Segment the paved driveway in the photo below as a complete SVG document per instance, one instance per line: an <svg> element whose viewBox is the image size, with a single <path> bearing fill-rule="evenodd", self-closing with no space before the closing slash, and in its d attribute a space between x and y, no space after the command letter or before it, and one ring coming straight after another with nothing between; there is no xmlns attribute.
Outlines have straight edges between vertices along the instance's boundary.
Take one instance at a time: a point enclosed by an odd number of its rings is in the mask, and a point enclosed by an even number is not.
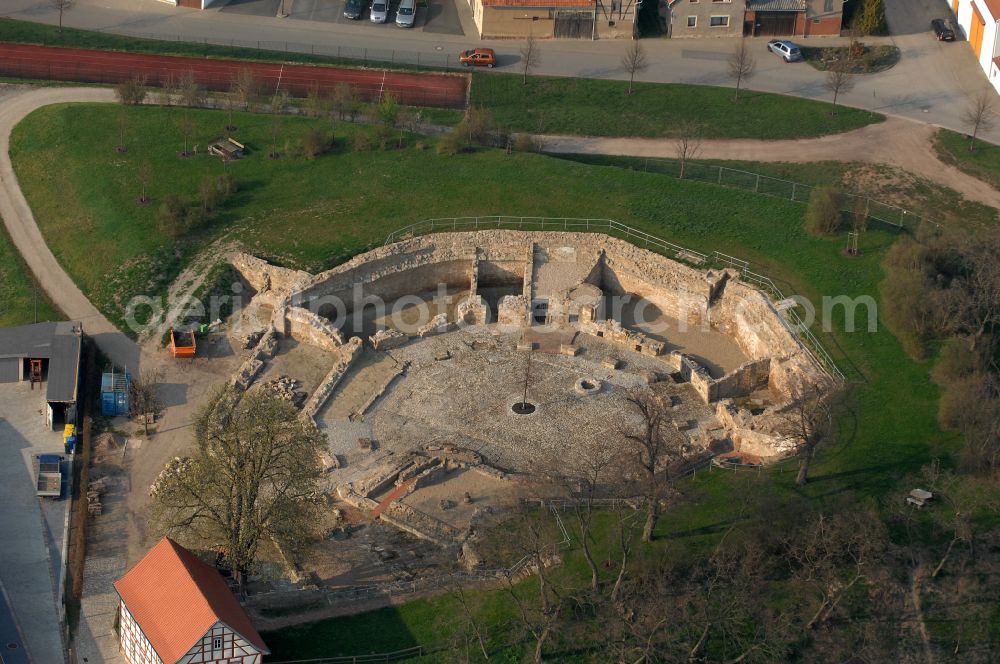
<svg viewBox="0 0 1000 664"><path fill-rule="evenodd" d="M63 452L60 432L52 432L43 421L44 391L30 389L26 383L0 385L0 480L2 507L0 511L0 529L3 544L0 548L0 579L32 660L39 663L63 663L64 657L59 618L61 602L56 601L62 578L63 528L70 504L64 482L63 498L40 499L35 495L31 459L34 454ZM64 477L68 477L68 468L64 468Z"/></svg>

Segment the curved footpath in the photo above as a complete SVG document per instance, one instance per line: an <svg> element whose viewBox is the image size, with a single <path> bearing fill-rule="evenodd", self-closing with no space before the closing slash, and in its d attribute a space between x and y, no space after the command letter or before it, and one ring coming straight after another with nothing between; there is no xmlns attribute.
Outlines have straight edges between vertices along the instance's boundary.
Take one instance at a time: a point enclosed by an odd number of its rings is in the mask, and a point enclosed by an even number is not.
<svg viewBox="0 0 1000 664"><path fill-rule="evenodd" d="M117 363L137 370L140 352L137 344L120 332L89 301L59 264L46 244L15 176L9 153L9 138L14 125L36 109L50 104L72 102L115 102L114 91L104 88L70 87L37 88L25 86L0 86L0 214L17 248L38 282L58 308L70 319L82 321L86 332L94 338L101 350ZM765 141L743 139L702 141L699 158L780 162L839 161L864 161L895 166L954 189L969 199L1000 209L1000 192L938 159L931 144L935 126L898 118L891 118L883 123L871 125L846 133L811 139ZM547 152L620 155L665 158L675 158L675 142L671 139L558 136L540 136Z"/></svg>
<svg viewBox="0 0 1000 664"><path fill-rule="evenodd" d="M139 347L102 315L80 290L59 264L44 240L17 180L10 157L10 137L13 127L34 110L46 105L68 102L115 102L115 95L112 89L64 87L40 88L14 86L0 88L0 214L15 245L37 281L53 303L70 319L81 321L85 332L96 340L99 348L115 362L134 371L138 368Z"/></svg>
<svg viewBox="0 0 1000 664"><path fill-rule="evenodd" d="M967 199L1000 209L1000 192L989 185L940 160L933 147L933 136L937 130L935 126L891 116L885 122L866 126L853 131L811 139L769 140L736 139L726 140L703 140L696 158L774 162L859 161L895 166L957 191ZM569 154L596 154L676 159L676 140L667 138L662 139L594 137L543 135L536 137L542 141L546 152Z"/></svg>

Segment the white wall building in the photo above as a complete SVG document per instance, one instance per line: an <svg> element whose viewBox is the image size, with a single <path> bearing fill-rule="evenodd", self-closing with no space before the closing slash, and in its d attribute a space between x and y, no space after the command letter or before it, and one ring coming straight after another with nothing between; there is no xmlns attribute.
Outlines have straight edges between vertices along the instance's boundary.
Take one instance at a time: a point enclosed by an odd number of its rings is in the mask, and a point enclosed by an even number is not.
<svg viewBox="0 0 1000 664"><path fill-rule="evenodd" d="M997 35L1000 30L1000 0L950 0L952 10L956 16L958 26L967 39L980 65L986 74L991 85L1000 93L1000 40Z"/></svg>

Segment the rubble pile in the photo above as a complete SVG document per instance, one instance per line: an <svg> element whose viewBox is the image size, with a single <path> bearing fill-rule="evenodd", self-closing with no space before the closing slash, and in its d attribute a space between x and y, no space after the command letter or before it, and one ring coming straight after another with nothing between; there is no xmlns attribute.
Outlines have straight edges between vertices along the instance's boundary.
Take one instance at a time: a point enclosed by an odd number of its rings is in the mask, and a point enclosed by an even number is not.
<svg viewBox="0 0 1000 664"><path fill-rule="evenodd" d="M268 391L275 396L290 402L297 408L301 408L305 402L307 397L307 392L297 389L301 387L301 382L286 375L282 375L274 379L261 383L257 389Z"/></svg>

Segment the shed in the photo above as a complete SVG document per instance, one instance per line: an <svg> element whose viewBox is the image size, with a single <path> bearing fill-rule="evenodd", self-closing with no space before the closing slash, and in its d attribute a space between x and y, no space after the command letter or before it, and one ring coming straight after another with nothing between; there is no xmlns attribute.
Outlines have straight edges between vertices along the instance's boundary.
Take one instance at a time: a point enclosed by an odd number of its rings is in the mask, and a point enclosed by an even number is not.
<svg viewBox="0 0 1000 664"><path fill-rule="evenodd" d="M82 324L77 321L48 322L18 327L0 329L0 383L8 383L29 381L33 362L40 367L41 381L45 386L45 399L47 404L46 419L49 426L58 429L75 420L82 342Z"/></svg>

